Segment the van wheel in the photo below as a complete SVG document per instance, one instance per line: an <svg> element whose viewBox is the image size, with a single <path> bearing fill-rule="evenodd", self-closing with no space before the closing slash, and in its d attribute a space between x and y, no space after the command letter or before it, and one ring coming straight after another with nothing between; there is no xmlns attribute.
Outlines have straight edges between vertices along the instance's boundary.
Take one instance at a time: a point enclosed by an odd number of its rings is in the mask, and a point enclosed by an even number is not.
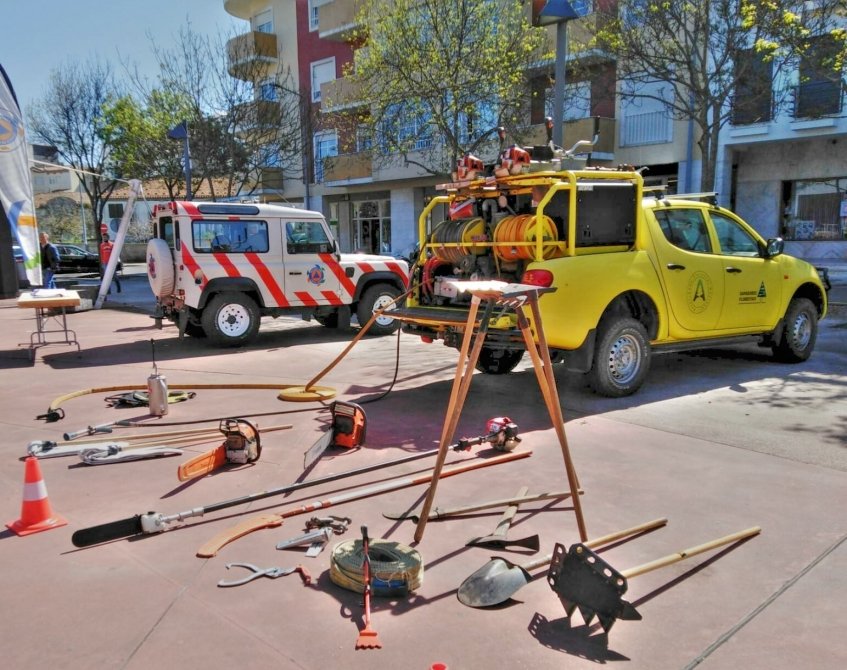
<svg viewBox="0 0 847 670"><path fill-rule="evenodd" d="M623 397L635 393L642 385L650 367L651 352L645 326L635 319L619 316L601 320L594 355L592 368L588 375L589 384L596 393L609 397Z"/></svg>
<svg viewBox="0 0 847 670"><path fill-rule="evenodd" d="M476 369L487 374L500 375L509 373L516 367L523 357L524 351L519 350L496 349L487 347L483 347L480 351L479 358L476 365Z"/></svg>
<svg viewBox="0 0 847 670"><path fill-rule="evenodd" d="M784 330L778 343L774 345L772 349L776 359L782 362L794 363L806 361L810 357L816 342L818 326L817 312L812 302L806 298L794 298L789 304L784 317Z"/></svg>
<svg viewBox="0 0 847 670"><path fill-rule="evenodd" d="M245 294L236 292L225 292L216 295L211 299L202 314L202 321L203 329L212 344L232 347L244 345L254 338L258 332L260 319L259 311L255 301Z"/></svg>
<svg viewBox="0 0 847 670"><path fill-rule="evenodd" d="M382 283L367 288L359 300L356 313L360 326L364 327L373 315L374 311L384 308L400 295L400 291L392 285ZM396 331L400 326L399 322L389 316L390 309L377 318L371 326L367 334L374 336L381 336L390 334Z"/></svg>

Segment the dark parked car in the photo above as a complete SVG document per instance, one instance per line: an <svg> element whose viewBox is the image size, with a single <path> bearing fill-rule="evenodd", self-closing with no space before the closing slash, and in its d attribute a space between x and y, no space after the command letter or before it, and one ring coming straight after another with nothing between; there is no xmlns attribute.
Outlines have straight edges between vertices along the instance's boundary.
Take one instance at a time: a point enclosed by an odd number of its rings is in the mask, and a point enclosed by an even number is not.
<svg viewBox="0 0 847 670"><path fill-rule="evenodd" d="M23 253L21 247L18 245L13 245L13 252L17 275L19 288L28 288L29 284L24 263Z"/></svg>
<svg viewBox="0 0 847 670"><path fill-rule="evenodd" d="M58 273L99 273L99 254L97 253L88 251L76 245L62 244L57 243L56 246L60 255L60 265ZM122 272L122 262L118 260L117 272Z"/></svg>

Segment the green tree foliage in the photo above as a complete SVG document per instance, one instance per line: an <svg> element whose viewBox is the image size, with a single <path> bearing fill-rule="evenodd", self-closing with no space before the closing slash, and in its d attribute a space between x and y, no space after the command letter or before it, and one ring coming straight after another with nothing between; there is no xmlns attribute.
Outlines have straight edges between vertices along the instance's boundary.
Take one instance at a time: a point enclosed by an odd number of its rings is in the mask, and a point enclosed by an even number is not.
<svg viewBox="0 0 847 670"><path fill-rule="evenodd" d="M143 180L157 179L162 181L172 199L179 195L179 185L183 180L183 144L167 138L168 131L190 116L192 112L183 98L171 91L154 89L145 94L142 102L131 96L125 95L110 101L104 107L104 125L112 144L112 157L118 172L129 177Z"/></svg>
<svg viewBox="0 0 847 670"><path fill-rule="evenodd" d="M529 25L525 3L518 0L364 0L357 21L362 27L358 40L366 47L357 50L353 65L345 72L368 105L356 120L373 139L376 159L397 156L431 174L448 173L465 152L478 152L501 125L512 131L526 124L529 105L529 75L541 60L546 38L543 30Z"/></svg>
<svg viewBox="0 0 847 670"><path fill-rule="evenodd" d="M777 78L780 70L788 66L790 59L771 57L777 48L781 48L778 25L786 16L761 12L751 0L621 0L617 3L598 4L598 17L592 43L617 59L617 77L624 82L623 91L634 99L640 96L660 99L675 118L694 121L696 132L696 142L702 159L701 190L713 190L720 132L738 110L736 94L742 87L746 105L763 104L767 114L785 100L788 92L761 85L761 62L768 61L770 81ZM663 86L646 94L647 85L661 82ZM768 43L771 54L761 50Z"/></svg>
<svg viewBox="0 0 847 670"><path fill-rule="evenodd" d="M81 242L80 225L81 208L80 203L66 196L59 196L50 199L37 209L37 215L39 230L48 233L53 242L69 242L76 243Z"/></svg>

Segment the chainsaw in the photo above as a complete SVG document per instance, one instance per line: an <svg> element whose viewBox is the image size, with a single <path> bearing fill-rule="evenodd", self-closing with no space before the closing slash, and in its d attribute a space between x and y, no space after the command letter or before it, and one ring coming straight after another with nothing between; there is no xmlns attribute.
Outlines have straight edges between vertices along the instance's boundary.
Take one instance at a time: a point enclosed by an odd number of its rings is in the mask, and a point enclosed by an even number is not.
<svg viewBox="0 0 847 670"><path fill-rule="evenodd" d="M199 455L179 466L178 471L178 479L182 482L205 475L227 464L243 465L257 461L261 454L261 444L258 428L250 422L244 419L225 419L220 422L219 429L225 438L223 443L214 449Z"/></svg>
<svg viewBox="0 0 847 670"><path fill-rule="evenodd" d="M341 401L335 401L330 406L332 421L330 429L313 444L304 454L304 470L308 470L322 455L330 446L351 449L363 445L366 438L366 416L362 407L358 404Z"/></svg>

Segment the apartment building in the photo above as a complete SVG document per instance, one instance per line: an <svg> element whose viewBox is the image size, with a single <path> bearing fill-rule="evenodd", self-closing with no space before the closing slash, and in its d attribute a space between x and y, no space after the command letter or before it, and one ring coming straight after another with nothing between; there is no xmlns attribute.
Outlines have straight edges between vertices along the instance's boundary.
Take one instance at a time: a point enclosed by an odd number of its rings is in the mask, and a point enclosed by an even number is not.
<svg viewBox="0 0 847 670"><path fill-rule="evenodd" d="M716 178L720 192L731 193L733 208L766 237L781 236L786 240L786 252L812 260L847 261L847 123L843 78L822 67L820 63L833 44L825 35L814 39L812 48L793 66L774 78L775 64L766 62L752 50L747 56L757 62L749 81L743 82L732 101L732 124L722 132L720 157Z"/></svg>
<svg viewBox="0 0 847 670"><path fill-rule="evenodd" d="M235 39L246 40L270 66L290 65L315 113L308 122L309 148L302 165L286 174L281 192L285 200L325 212L344 250L404 253L416 243L417 215L443 178L434 178L413 165L373 160L370 139L345 123L333 121L362 103L353 83L343 77L343 67L353 59L357 3L353 0L223 0L227 12L249 22L249 31ZM843 94L810 82L796 85L796 107L774 118L739 111L732 126L724 132L717 181L722 203L733 206L766 236L785 235L790 253L809 258L847 258L847 205L839 204L835 221L829 213L839 193L845 193L845 119L840 117ZM671 193L699 190L700 166L695 129L691 121L674 119L662 101L630 96L624 85L616 84L615 63L603 54L578 51L579 35L596 19L591 0L571 2L580 17L567 25L573 38L568 57L563 134L565 147L592 136L598 122L600 139L591 156L593 165L629 164L648 168L644 174L647 185L665 185ZM551 63L540 63L538 75L531 84L545 103L532 105L523 136L531 143L544 143L544 116L552 116ZM536 18L545 1L526 2L527 12ZM555 45L555 26L547 26L549 43ZM809 102L809 96L828 105L825 109ZM257 84L257 99L263 96L261 82ZM811 219L817 222L810 234Z"/></svg>

